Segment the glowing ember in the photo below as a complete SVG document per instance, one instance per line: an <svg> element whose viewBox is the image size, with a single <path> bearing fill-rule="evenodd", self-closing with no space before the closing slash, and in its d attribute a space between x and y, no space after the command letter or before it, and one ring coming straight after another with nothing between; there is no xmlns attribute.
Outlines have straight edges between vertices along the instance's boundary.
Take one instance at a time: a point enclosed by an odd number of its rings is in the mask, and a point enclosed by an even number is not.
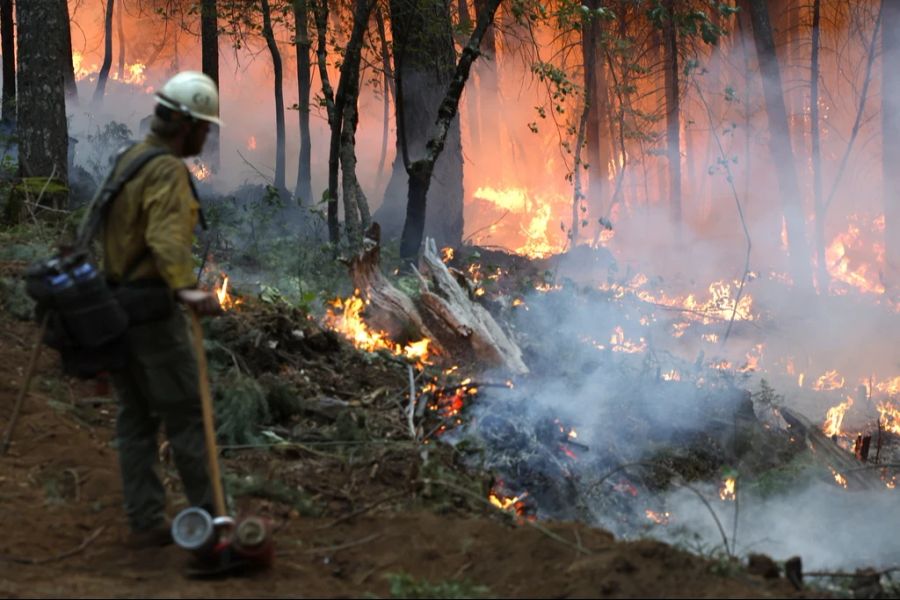
<svg viewBox="0 0 900 600"><path fill-rule="evenodd" d="M719 492L720 499L724 501L735 501L736 481L735 477L727 477L723 482Z"/></svg>
<svg viewBox="0 0 900 600"><path fill-rule="evenodd" d="M681 377L678 371L674 369L662 374L662 378L667 381L680 381Z"/></svg>
<svg viewBox="0 0 900 600"><path fill-rule="evenodd" d="M418 363L427 363L429 356L429 348L430 340L426 338L403 346L394 343L390 340L385 332L372 331L364 321L361 314L368 302L362 298L357 290L351 298L333 300L325 316L325 323L329 328L342 334L357 348L370 352L381 350L387 350L398 356L403 356Z"/></svg>
<svg viewBox="0 0 900 600"><path fill-rule="evenodd" d="M841 431L841 426L846 412L853 404L853 398L848 395L847 401L829 409L826 414L826 418L822 428L826 436L833 436L840 435Z"/></svg>
<svg viewBox="0 0 900 600"><path fill-rule="evenodd" d="M657 524L668 525L670 520L671 514L668 512L658 512L647 509L645 512L647 518Z"/></svg>
<svg viewBox="0 0 900 600"><path fill-rule="evenodd" d="M848 486L846 478L844 476L833 469L831 469L833 475L836 482L844 488L847 489Z"/></svg>
<svg viewBox="0 0 900 600"><path fill-rule="evenodd" d="M190 171L195 178L200 181L206 180L211 174L211 170L201 161L199 159L195 159L189 167Z"/></svg>
<svg viewBox="0 0 900 600"><path fill-rule="evenodd" d="M256 150L257 146L257 142L255 136L251 136L248 138L247 143L247 149L250 150Z"/></svg>
<svg viewBox="0 0 900 600"><path fill-rule="evenodd" d="M445 247L441 249L441 258L443 263L447 264L453 260L454 256L454 249L451 247Z"/></svg>
<svg viewBox="0 0 900 600"><path fill-rule="evenodd" d="M507 496L493 488L489 494L488 499L492 505L503 511L511 512L519 516L526 516L527 512L527 507L523 501L528 495L527 491L517 496Z"/></svg>

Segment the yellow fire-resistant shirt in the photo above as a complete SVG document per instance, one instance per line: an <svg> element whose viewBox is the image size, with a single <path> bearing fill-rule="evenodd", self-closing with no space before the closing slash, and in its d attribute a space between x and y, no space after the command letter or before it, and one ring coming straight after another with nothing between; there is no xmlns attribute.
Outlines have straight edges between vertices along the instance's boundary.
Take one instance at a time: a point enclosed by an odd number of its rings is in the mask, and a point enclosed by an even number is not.
<svg viewBox="0 0 900 600"><path fill-rule="evenodd" d="M103 231L104 268L108 279L120 282L127 269L137 262L128 277L129 281L152 278L161 278L174 290L194 286L196 282L195 268L191 252L193 231L198 222L199 206L192 191L189 173L183 161L170 153L152 159L125 185L120 193L110 204ZM118 162L116 176L140 153L152 147L165 147L164 143L152 133L146 139L127 151Z"/></svg>

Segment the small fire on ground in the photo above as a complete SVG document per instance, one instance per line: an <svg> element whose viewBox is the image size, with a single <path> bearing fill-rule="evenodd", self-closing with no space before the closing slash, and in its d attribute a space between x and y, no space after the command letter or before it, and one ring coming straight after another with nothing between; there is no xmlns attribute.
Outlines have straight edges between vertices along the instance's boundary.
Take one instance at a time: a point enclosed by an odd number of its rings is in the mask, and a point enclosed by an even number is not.
<svg viewBox="0 0 900 600"><path fill-rule="evenodd" d="M222 280L221 284L217 283L214 289L220 305L223 310L229 310L238 306L243 302L240 298L236 298L228 293L229 277L223 273L221 274Z"/></svg>
<svg viewBox="0 0 900 600"><path fill-rule="evenodd" d="M331 329L344 335L355 347L368 352L373 352L379 350L386 350L398 356L402 356L417 363L428 364L430 358L429 347L431 340L425 338L402 346L390 340L388 334L382 331L374 331L365 322L362 316L368 301L361 296L358 289L353 296L345 299L337 298L331 301L325 316L325 324Z"/></svg>

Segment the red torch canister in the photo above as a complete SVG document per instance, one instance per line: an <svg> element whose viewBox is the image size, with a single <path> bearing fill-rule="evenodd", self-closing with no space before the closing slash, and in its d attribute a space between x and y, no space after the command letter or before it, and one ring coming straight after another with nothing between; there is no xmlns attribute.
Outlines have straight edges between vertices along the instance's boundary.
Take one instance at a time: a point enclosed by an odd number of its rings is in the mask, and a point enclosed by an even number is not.
<svg viewBox="0 0 900 600"><path fill-rule="evenodd" d="M239 520L236 524L233 542L233 548L236 554L242 558L251 561L259 566L267 566L271 564L274 557L274 546L272 538L271 526L267 520L256 516L246 516Z"/></svg>

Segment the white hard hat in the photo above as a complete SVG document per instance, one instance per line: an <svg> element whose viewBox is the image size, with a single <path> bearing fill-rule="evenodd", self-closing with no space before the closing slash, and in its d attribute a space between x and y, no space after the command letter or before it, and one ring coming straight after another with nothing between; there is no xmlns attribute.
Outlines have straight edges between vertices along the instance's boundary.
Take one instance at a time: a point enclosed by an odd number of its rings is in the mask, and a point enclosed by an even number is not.
<svg viewBox="0 0 900 600"><path fill-rule="evenodd" d="M156 93L156 98L158 103L168 108L187 115L193 118L210 122L220 126L223 125L219 119L219 97L217 87L214 81L204 73L196 71L181 71L165 83L161 90Z"/></svg>

